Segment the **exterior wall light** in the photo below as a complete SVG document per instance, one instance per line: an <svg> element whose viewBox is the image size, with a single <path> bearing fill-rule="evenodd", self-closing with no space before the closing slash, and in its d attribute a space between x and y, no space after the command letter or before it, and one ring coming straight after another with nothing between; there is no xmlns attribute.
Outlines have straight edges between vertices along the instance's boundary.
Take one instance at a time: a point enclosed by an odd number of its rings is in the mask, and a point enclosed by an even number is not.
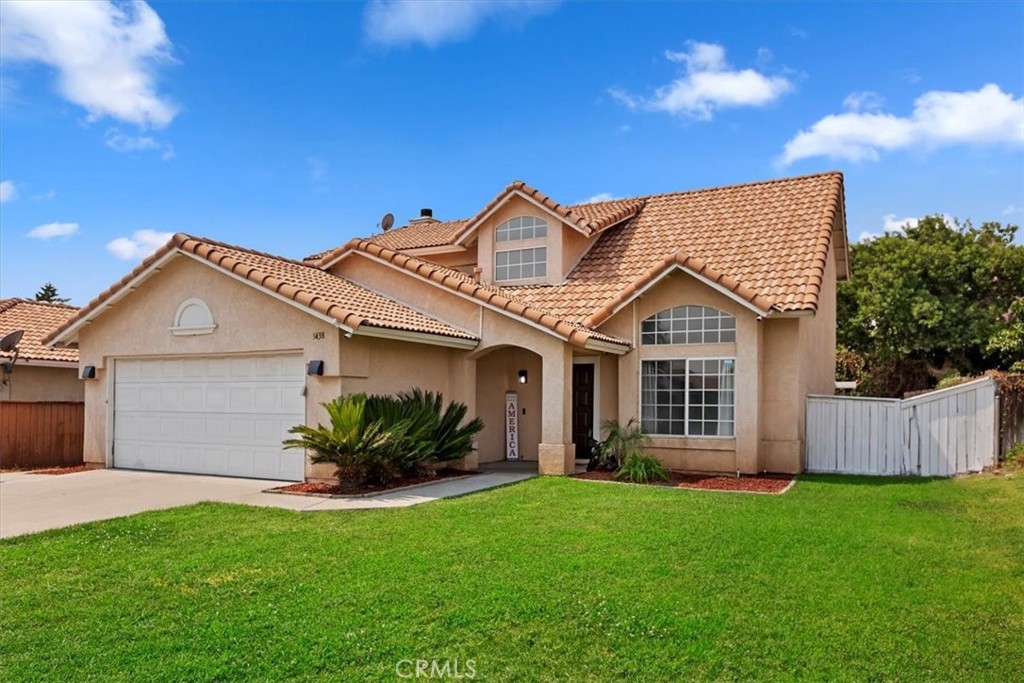
<svg viewBox="0 0 1024 683"><path fill-rule="evenodd" d="M90 365L82 367L80 374L80 379L86 380L87 379L96 379L96 370L95 366Z"/></svg>
<svg viewBox="0 0 1024 683"><path fill-rule="evenodd" d="M528 374L526 369L522 369L518 371L518 379L519 383L524 385L528 383Z"/></svg>
<svg viewBox="0 0 1024 683"><path fill-rule="evenodd" d="M324 373L324 360L312 360L308 362L307 369L307 376L322 376Z"/></svg>

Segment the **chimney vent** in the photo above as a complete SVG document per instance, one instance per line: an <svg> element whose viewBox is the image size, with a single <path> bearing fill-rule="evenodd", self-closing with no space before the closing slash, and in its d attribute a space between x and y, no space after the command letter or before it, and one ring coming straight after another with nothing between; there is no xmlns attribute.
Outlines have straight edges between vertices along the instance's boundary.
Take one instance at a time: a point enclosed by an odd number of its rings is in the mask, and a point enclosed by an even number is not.
<svg viewBox="0 0 1024 683"><path fill-rule="evenodd" d="M421 208L420 213L420 218L433 218L433 212L431 208Z"/></svg>
<svg viewBox="0 0 1024 683"><path fill-rule="evenodd" d="M418 217L409 220L409 224L421 224L438 222L438 220L433 217L433 210L430 208L422 208Z"/></svg>

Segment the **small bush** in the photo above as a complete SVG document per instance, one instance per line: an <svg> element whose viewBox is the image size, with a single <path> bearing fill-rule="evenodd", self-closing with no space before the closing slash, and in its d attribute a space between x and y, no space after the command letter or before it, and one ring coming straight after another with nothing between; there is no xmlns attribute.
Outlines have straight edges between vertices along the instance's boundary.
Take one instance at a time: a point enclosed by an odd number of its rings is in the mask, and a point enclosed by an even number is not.
<svg viewBox="0 0 1024 683"><path fill-rule="evenodd" d="M626 458L621 467L614 476L616 480L627 481L633 483L649 483L655 481L666 481L670 478L668 472L662 463L656 457L640 453L633 453Z"/></svg>
<svg viewBox="0 0 1024 683"><path fill-rule="evenodd" d="M1003 463L1004 468L1011 470L1024 470L1024 443L1018 443L1011 448L1005 453Z"/></svg>

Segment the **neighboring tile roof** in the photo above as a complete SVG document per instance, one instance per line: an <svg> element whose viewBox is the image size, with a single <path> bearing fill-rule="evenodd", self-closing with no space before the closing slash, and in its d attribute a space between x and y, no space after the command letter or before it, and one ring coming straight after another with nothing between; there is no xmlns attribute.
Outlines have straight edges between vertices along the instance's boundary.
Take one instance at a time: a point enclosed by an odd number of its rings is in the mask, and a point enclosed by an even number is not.
<svg viewBox="0 0 1024 683"><path fill-rule="evenodd" d="M16 330L25 330L18 347L20 361L53 361L77 363L80 358L77 349L50 349L42 345L43 338L73 317L79 309L65 304L32 301L23 299L1 299L0 304L0 338ZM6 358L12 354L1 354Z"/></svg>
<svg viewBox="0 0 1024 683"><path fill-rule="evenodd" d="M583 347L589 339L628 347L630 343L588 328L578 323L571 323L535 304L529 303L515 296L509 289L477 282L470 275L401 252L389 249L371 241L357 239L349 243L344 249L364 252L452 290L470 296L495 307L509 312L554 331L571 343Z"/></svg>
<svg viewBox="0 0 1024 683"><path fill-rule="evenodd" d="M117 283L102 293L45 341L50 342L77 321L88 316L107 299L173 249L179 249L204 259L219 268L244 278L269 291L293 300L354 330L362 325L473 340L478 338L464 331L425 315L343 278L328 273L308 264L178 232L167 243Z"/></svg>

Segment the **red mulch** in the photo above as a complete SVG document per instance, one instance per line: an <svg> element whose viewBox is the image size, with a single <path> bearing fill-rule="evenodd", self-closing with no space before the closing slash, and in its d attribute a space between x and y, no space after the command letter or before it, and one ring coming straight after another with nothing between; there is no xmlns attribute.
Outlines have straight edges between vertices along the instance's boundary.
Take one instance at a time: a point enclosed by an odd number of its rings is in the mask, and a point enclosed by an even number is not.
<svg viewBox="0 0 1024 683"><path fill-rule="evenodd" d="M96 469L102 469L102 465L92 464L77 465L44 469L33 470L26 472L29 474L62 475L88 471Z"/></svg>
<svg viewBox="0 0 1024 683"><path fill-rule="evenodd" d="M740 477L720 475L690 474L675 472L669 472L670 482L653 482L647 485L667 487L740 492L778 494L783 492L794 479L789 475L744 475ZM576 478L601 481L615 481L613 472L601 471L593 471L572 475Z"/></svg>
<svg viewBox="0 0 1024 683"><path fill-rule="evenodd" d="M384 492L395 489L420 484L431 483L445 479L464 476L478 473L453 469L441 469L433 476L412 476L399 479L386 486L368 486L356 488L350 487L342 487L336 484L320 483L299 483L268 489L267 492L286 493L303 495L326 496L350 496Z"/></svg>

